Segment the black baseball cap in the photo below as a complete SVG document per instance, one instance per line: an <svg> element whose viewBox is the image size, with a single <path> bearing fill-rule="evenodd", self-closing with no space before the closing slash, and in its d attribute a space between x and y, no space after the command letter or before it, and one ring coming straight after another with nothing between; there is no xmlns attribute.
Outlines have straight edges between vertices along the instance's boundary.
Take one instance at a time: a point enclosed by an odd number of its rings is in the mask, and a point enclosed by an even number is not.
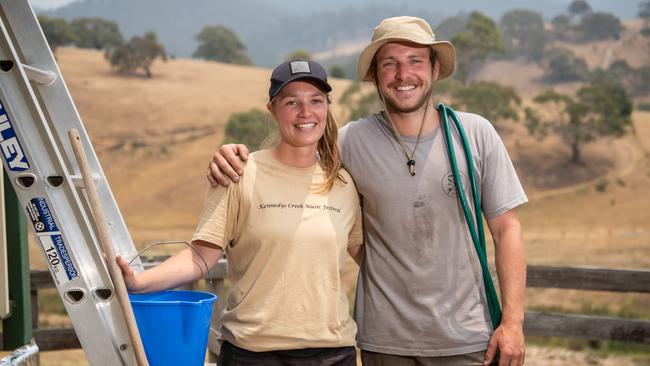
<svg viewBox="0 0 650 366"><path fill-rule="evenodd" d="M269 90L269 100L272 100L280 91L283 87L292 82L298 80L306 80L311 81L323 91L329 93L332 89L327 80L327 74L324 68L316 62L309 60L296 59L282 63L273 70L270 81L271 83Z"/></svg>

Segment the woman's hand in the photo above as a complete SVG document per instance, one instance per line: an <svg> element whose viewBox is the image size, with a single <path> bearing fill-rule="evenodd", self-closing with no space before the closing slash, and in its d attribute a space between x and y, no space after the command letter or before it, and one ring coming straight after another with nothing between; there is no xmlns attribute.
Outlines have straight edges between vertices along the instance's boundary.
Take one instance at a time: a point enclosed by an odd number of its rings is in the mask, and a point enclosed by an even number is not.
<svg viewBox="0 0 650 366"><path fill-rule="evenodd" d="M118 255L116 257L116 261L122 272L123 278L128 291L133 292L137 291L138 286L137 285L137 281L136 276L133 270L125 259Z"/></svg>

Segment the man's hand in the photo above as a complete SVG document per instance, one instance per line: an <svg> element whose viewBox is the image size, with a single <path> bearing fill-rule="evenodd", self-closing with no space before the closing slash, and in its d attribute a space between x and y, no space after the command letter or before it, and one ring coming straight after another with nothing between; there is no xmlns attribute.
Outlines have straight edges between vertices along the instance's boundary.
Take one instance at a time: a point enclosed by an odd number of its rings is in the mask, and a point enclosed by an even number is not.
<svg viewBox="0 0 650 366"><path fill-rule="evenodd" d="M242 161L247 161L249 152L246 146L242 144L227 144L221 146L214 154L208 167L207 178L212 186L216 187L219 185L226 187L232 182L238 182L240 177L243 173L243 166Z"/></svg>
<svg viewBox="0 0 650 366"><path fill-rule="evenodd" d="M501 366L520 366L524 365L525 355L525 346L522 325L511 325L502 323L494 332L489 342L484 361L484 366L496 365L497 363L493 363L498 351L498 365Z"/></svg>
<svg viewBox="0 0 650 366"><path fill-rule="evenodd" d="M128 291L131 292L135 292L137 289L137 282L135 274L133 270L125 259L118 255L116 257L116 261L122 272L123 278Z"/></svg>

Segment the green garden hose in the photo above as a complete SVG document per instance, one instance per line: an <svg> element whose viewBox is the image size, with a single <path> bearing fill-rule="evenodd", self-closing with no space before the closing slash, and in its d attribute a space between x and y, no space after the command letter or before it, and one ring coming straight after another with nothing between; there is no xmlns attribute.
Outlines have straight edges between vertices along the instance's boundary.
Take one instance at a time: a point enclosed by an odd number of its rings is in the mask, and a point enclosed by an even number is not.
<svg viewBox="0 0 650 366"><path fill-rule="evenodd" d="M483 225L480 197L478 192L471 149L464 130L456 114L453 109L441 103L438 106L441 117L441 122L448 151L448 154L453 173L459 199L461 203L469 231L482 268L483 279L488 307L494 330L499 326L501 319L501 306L491 276L488 265L484 230ZM475 218L472 217L469 205L463 189L452 141L448 117L451 116L457 131L458 131L467 163L468 173L474 205Z"/></svg>

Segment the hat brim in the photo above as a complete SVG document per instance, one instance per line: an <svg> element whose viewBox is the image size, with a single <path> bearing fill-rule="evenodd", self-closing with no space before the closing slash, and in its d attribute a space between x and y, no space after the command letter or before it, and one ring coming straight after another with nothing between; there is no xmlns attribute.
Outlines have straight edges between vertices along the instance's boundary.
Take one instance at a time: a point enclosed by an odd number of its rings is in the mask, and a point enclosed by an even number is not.
<svg viewBox="0 0 650 366"><path fill-rule="evenodd" d="M328 93L332 91L332 88L330 84L317 77L306 74L301 75L297 74L283 83L278 87L277 87L275 91L269 95L269 100L271 100L287 85L293 82L298 81L307 81L317 86L322 92Z"/></svg>
<svg viewBox="0 0 650 366"><path fill-rule="evenodd" d="M420 42L405 38L396 37L382 38L371 43L360 53L358 64L358 74L362 81L373 81L373 77L370 73L370 68L376 53L384 44L395 42L404 42L428 46L432 48L436 55L436 59L440 65L440 72L437 80L443 79L451 75L455 68L455 49L451 42L446 41Z"/></svg>

